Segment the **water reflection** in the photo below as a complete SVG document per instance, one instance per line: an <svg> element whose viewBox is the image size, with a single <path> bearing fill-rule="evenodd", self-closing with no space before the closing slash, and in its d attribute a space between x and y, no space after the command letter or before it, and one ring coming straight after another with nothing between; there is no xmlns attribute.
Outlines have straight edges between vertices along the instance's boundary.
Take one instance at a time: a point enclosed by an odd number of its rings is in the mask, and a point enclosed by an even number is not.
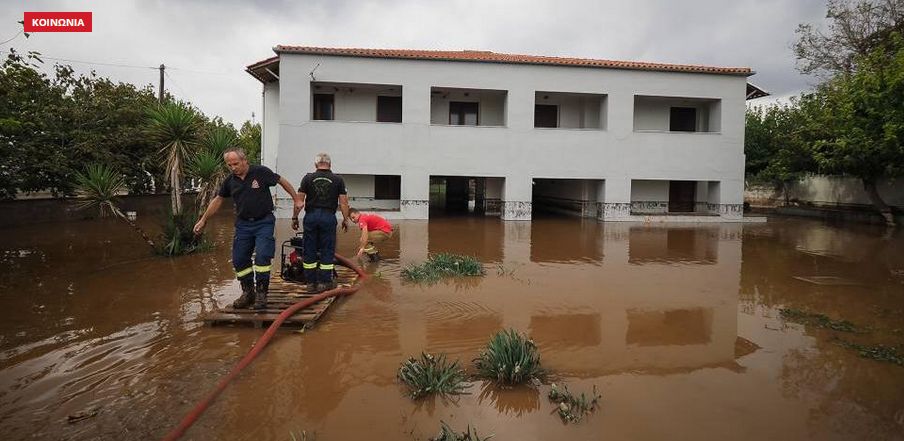
<svg viewBox="0 0 904 441"><path fill-rule="evenodd" d="M715 264L718 259L717 244L719 240L719 227L672 227L668 228L658 227L631 227L629 231L630 242L629 249L629 262L633 264L666 263Z"/></svg>

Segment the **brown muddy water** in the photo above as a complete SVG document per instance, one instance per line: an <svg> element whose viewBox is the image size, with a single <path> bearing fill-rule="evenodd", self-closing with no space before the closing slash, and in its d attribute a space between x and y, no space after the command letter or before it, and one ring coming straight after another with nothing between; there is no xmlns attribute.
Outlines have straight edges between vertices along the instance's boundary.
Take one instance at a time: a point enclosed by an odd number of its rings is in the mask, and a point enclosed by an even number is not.
<svg viewBox="0 0 904 441"><path fill-rule="evenodd" d="M373 275L360 292L336 304L317 327L302 334L281 331L265 351L221 396L188 433L185 439L287 439L304 431L318 440L423 440L437 434L441 420L462 431L468 423L496 440L689 439L697 440L904 439L904 367L864 358L837 343L842 339L864 344L904 344L904 238L880 228L829 225L812 221L771 218L768 224L662 227L549 218L507 223L494 219L448 218L398 223L398 234L383 247L384 261L366 267ZM4 439L156 439L168 432L250 348L262 331L250 328L206 327L201 320L206 313L238 296L230 265L231 220L224 215L207 227L218 244L211 253L173 259L153 257L128 228L111 220L39 225L2 230L0 290L0 437ZM543 363L574 391L589 391L595 384L603 395L601 408L579 424L563 425L546 397L549 387L501 391L474 382L470 394L453 401L411 401L394 378L402 360L423 350L446 353L468 366L492 333L508 326L529 333L539 346ZM421 286L401 282L400 268L440 251L474 254L487 264L487 277ZM869 332L850 334L782 321L778 308L801 309L851 321ZM339 252L352 255L357 233L340 234ZM840 277L826 286L793 278L813 276ZM287 221L279 221L278 241L291 235ZM94 415L70 424L68 416Z"/></svg>

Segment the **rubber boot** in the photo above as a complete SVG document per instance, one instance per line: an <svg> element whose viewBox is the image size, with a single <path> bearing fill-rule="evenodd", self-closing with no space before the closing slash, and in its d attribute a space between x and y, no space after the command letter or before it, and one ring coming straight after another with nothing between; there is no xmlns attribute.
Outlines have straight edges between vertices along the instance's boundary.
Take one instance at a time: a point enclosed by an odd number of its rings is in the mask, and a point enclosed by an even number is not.
<svg viewBox="0 0 904 441"><path fill-rule="evenodd" d="M256 294L253 279L247 278L249 279L241 279L240 281L242 289L242 295L233 302L233 308L240 309L249 308L255 301Z"/></svg>
<svg viewBox="0 0 904 441"><path fill-rule="evenodd" d="M269 285L269 279L257 280L256 291L256 296L254 304L253 309L257 310L261 310L266 309L267 305L267 300Z"/></svg>

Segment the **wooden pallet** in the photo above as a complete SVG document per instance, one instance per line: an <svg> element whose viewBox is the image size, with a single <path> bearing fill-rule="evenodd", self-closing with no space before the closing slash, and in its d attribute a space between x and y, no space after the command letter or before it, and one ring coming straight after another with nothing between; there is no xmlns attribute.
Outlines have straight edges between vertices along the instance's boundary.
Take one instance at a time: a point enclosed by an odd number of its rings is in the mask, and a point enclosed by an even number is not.
<svg viewBox="0 0 904 441"><path fill-rule="evenodd" d="M275 321L280 313L293 304L303 300L318 295L312 292L313 286L283 280L280 274L271 278L266 309L261 310L243 309L234 309L230 303L205 317L205 323L212 326L223 325L251 325L258 329L268 326ZM309 327L322 317L337 298L329 297L293 314L283 322L282 327ZM351 286L357 282L357 273L350 269L336 265L336 270L338 274L336 281L341 288Z"/></svg>

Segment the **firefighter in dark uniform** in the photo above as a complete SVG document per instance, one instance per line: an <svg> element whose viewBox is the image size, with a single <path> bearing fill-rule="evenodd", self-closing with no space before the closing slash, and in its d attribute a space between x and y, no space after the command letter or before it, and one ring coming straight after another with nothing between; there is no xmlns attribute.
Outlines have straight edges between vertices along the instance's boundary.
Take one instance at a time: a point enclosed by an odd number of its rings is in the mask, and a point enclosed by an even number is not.
<svg viewBox="0 0 904 441"><path fill-rule="evenodd" d="M297 193L289 182L265 166L250 165L242 149L230 149L224 155L224 160L232 173L223 183L218 193L194 227L195 234L200 234L206 224L207 219L219 209L224 198L234 198L236 218L232 255L232 259L237 279L241 282L242 294L232 305L236 308L247 308L262 309L266 308L272 259L275 253L274 227L275 223L274 209L270 188L278 184L293 198L293 218L296 218L303 205Z"/></svg>
<svg viewBox="0 0 904 441"><path fill-rule="evenodd" d="M303 266L305 278L309 285L313 283L315 292L321 292L336 288L336 283L333 277L337 228L336 210L341 207L342 217L342 229L347 232L348 205L347 192L343 179L331 172L331 157L325 153L320 153L315 156L315 172L304 175L298 192L305 211L303 222ZM298 228L298 220L296 216L293 220L293 228Z"/></svg>

